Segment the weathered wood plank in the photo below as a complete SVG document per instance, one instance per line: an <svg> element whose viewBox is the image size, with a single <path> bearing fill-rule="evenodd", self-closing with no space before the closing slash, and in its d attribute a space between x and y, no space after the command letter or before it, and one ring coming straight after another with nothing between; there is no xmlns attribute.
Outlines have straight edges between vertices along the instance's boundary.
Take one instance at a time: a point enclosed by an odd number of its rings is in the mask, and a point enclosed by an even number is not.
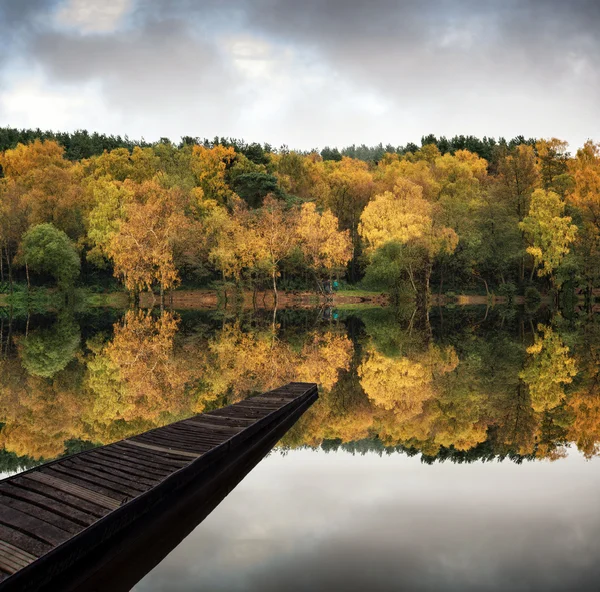
<svg viewBox="0 0 600 592"><path fill-rule="evenodd" d="M33 538L51 545L57 545L70 538L69 533L46 522L40 519L20 511L12 507L5 506L0 504L0 523L19 531Z"/></svg>
<svg viewBox="0 0 600 592"><path fill-rule="evenodd" d="M90 467L108 474L114 475L146 485L153 486L163 478L155 474L149 475L148 471L142 471L139 464L128 464L121 461L108 460L104 457L97 455L93 456L89 455L78 462L87 463Z"/></svg>
<svg viewBox="0 0 600 592"><path fill-rule="evenodd" d="M34 478L28 474L9 482L20 487L26 491L30 491L46 496L59 502L65 503L69 507L84 512L88 515L97 519L107 514L112 508L108 509L98 504L91 502L87 499L76 496L64 490L60 489L53 484L52 485Z"/></svg>
<svg viewBox="0 0 600 592"><path fill-rule="evenodd" d="M128 444L160 452L164 452L170 454L174 454L178 456L184 456L190 458L198 458L201 454L192 453L187 451L183 451L172 448L147 444L134 440L129 440Z"/></svg>
<svg viewBox="0 0 600 592"><path fill-rule="evenodd" d="M58 490L63 491L81 499L93 502L95 504L110 510L114 510L121 505L119 500L113 498L96 492L87 488L69 482L56 476L40 472L28 473L27 477L50 486Z"/></svg>
<svg viewBox="0 0 600 592"><path fill-rule="evenodd" d="M30 503L4 495L0 495L0 505L4 507L12 508L30 516L32 516L59 528L71 534L79 533L82 527L68 518Z"/></svg>
<svg viewBox="0 0 600 592"><path fill-rule="evenodd" d="M9 496L17 500L21 500L39 508L50 511L56 515L67 519L80 526L87 527L97 520L96 518L72 506L59 502L54 499L26 489L17 486L10 483L5 483L1 490L3 495Z"/></svg>
<svg viewBox="0 0 600 592"><path fill-rule="evenodd" d="M0 523L0 540L7 542L15 547L35 556L36 558L41 556L51 550L54 546L38 538L35 538L22 532L16 528L11 527L1 522Z"/></svg>
<svg viewBox="0 0 600 592"><path fill-rule="evenodd" d="M123 487L107 483L95 478L91 478L71 468L67 468L62 465L53 465L47 469L46 474L49 475L104 496L115 501L120 506L128 498L137 494Z"/></svg>
<svg viewBox="0 0 600 592"><path fill-rule="evenodd" d="M0 541L0 568L10 574L14 573L32 563L37 557L5 541Z"/></svg>

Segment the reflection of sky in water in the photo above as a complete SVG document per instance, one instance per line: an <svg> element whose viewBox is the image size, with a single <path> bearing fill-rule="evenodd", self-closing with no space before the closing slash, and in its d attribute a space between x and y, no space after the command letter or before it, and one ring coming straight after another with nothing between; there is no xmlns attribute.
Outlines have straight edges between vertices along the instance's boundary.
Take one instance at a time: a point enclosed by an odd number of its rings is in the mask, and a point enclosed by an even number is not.
<svg viewBox="0 0 600 592"><path fill-rule="evenodd" d="M574 590L597 589L600 573L598 492L600 488L600 460L585 461L576 451L558 462L502 462L463 464L439 463L429 466L402 454L353 456L345 452L327 453L299 449L284 456L274 453L262 461L222 503L179 547L133 589L137 592L209 590L213 591L262 590Z"/></svg>

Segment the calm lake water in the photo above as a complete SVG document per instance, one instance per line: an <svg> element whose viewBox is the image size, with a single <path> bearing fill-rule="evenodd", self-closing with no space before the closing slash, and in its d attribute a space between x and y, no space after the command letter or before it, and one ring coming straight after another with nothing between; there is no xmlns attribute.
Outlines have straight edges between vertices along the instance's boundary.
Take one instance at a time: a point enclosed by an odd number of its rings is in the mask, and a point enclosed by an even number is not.
<svg viewBox="0 0 600 592"><path fill-rule="evenodd" d="M408 309L296 310L263 313L94 311L10 317L6 309L0 309L0 464L5 476L61 455L108 443L199 412L220 407L292 380L319 382L320 399L207 519L134 588L137 592L209 590L596 590L600 579L599 445L600 441L600 324L582 316L567 318L543 311L473 308L433 309L428 317Z"/></svg>

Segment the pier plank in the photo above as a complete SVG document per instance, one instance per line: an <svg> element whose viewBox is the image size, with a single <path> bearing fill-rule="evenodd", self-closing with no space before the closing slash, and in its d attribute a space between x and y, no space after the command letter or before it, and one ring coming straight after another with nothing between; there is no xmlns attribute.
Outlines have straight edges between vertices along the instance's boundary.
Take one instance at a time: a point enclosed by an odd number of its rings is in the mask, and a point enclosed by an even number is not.
<svg viewBox="0 0 600 592"><path fill-rule="evenodd" d="M292 422L317 398L316 385L309 383L292 383L221 409L214 410L101 447L59 459L0 481L0 590L35 590L52 582L54 578L80 562L97 547L110 541L121 530L141 518L157 505L161 504L224 458L230 463L252 437L271 432L290 417Z"/></svg>

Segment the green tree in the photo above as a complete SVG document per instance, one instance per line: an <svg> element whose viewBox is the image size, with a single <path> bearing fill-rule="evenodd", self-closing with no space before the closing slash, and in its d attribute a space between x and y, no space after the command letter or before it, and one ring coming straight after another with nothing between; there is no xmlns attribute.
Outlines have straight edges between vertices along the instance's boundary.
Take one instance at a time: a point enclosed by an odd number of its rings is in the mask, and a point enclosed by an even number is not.
<svg viewBox="0 0 600 592"><path fill-rule="evenodd" d="M80 327L70 315L63 315L52 327L39 329L30 332L28 336L23 339L19 345L20 355L23 366L30 375L46 378L51 378L58 372L63 370L76 355L80 346Z"/></svg>
<svg viewBox="0 0 600 592"><path fill-rule="evenodd" d="M73 244L66 234L49 223L37 225L28 230L24 236L21 246L22 260L33 272L48 273L55 278L59 287L64 288L72 287L80 272L80 260L79 255Z"/></svg>

